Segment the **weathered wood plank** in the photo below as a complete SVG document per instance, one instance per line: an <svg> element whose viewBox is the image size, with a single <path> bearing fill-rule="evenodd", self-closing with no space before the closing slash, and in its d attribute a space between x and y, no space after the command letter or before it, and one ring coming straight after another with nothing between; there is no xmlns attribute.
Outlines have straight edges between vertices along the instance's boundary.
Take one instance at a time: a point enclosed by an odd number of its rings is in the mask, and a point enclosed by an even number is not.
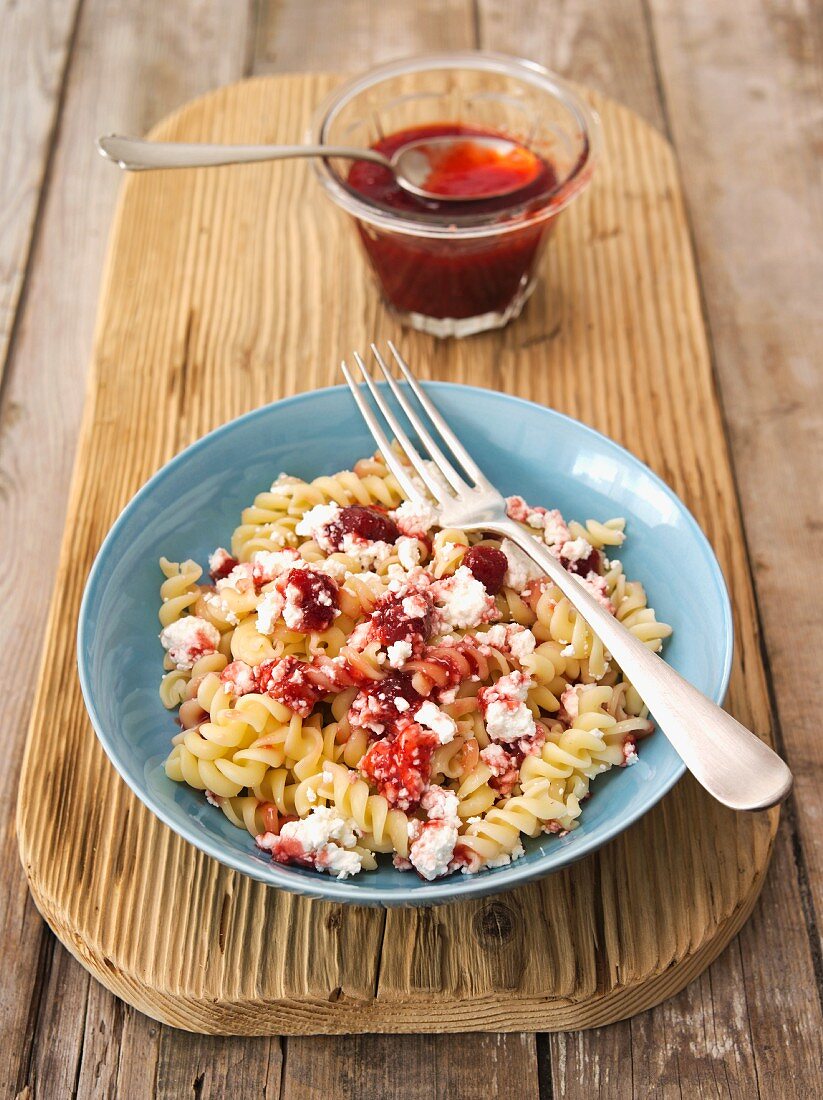
<svg viewBox="0 0 823 1100"><path fill-rule="evenodd" d="M538 1100L535 1035L466 1034L457 1036L414 1035L406 1036L369 1035L345 1037L289 1038L283 1078L283 1096L312 1100L486 1100L490 1097L511 1097L520 1100Z"/></svg>
<svg viewBox="0 0 823 1100"><path fill-rule="evenodd" d="M299 71L356 72L395 58L436 50L472 48L475 44L474 10L471 0L395 0L345 0L314 0L308 5L302 0L268 0L260 5L252 58L252 71L256 74Z"/></svg>
<svg viewBox="0 0 823 1100"><path fill-rule="evenodd" d="M52 576L54 572L80 415L105 243L120 178L96 155L94 138L114 127L140 132L162 114L214 84L237 78L243 71L247 32L244 9L230 0L191 0L184 20L178 8L155 0L89 0L84 7L66 87L63 117L31 263L28 286L3 395L0 470L0 555L5 565L0 583L1 635L6 655L6 764L0 776L0 862L3 888L0 892L0 925L7 940L0 982L0 1012L5 1040L0 1048L0 1095L13 1094L28 1082L32 1037L36 1046L30 1072L41 1078L47 1059L60 1055L59 1081L92 1081L93 1072L79 1061L83 1052L83 1019L91 979L61 948L55 956L51 985L44 981L50 965L51 940L29 900L11 825L22 740L16 733L27 724ZM22 47L15 67L30 66L32 71L17 88L13 111L26 115L28 102L41 129L47 89L54 83L47 70L57 57L57 27L70 21L70 4L22 4L14 20L43 20L52 45L49 52ZM112 1030L118 1011L114 999L95 990L94 1006L101 1019L86 1023L90 1037L97 1027ZM48 1003L56 976L60 983L60 1001ZM13 50L11 37L4 28L4 50ZM97 1059L96 1043L90 1043L90 1058ZM116 1048L105 1055L116 1065ZM111 1062L99 1072L110 1075Z"/></svg>
<svg viewBox="0 0 823 1100"><path fill-rule="evenodd" d="M25 3L3 0L0 9L0 146L4 170L0 174L0 381L3 374L31 245L59 113L61 94L79 4L79 0L29 0Z"/></svg>
<svg viewBox="0 0 823 1100"><path fill-rule="evenodd" d="M280 1038L207 1037L176 1032L169 1028L162 1028L154 1096L159 1100L179 1100L186 1097L198 1098L246 1097L258 1100L276 1100L281 1096L294 1095L284 1089L281 1082L282 1052Z"/></svg>
<svg viewBox="0 0 823 1100"><path fill-rule="evenodd" d="M510 53L540 62L556 72L594 88L626 105L659 129L663 127L663 112L655 75L654 48L644 19L644 0L627 0L605 3L600 0L565 0L559 3L535 3L530 0L478 0L478 28L481 48Z"/></svg>

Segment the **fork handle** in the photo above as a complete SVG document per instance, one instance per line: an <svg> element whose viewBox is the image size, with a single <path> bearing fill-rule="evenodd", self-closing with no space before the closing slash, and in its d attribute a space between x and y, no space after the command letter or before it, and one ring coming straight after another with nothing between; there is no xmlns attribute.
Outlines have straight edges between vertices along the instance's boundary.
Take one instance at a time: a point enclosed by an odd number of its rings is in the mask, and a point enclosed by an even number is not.
<svg viewBox="0 0 823 1100"><path fill-rule="evenodd" d="M762 810L777 804L787 796L792 784L792 774L784 761L760 739L701 693L638 639L595 599L587 589L559 563L546 547L511 520L483 526L510 539L542 568L599 637L648 706L656 722L694 776L718 801L736 810Z"/></svg>

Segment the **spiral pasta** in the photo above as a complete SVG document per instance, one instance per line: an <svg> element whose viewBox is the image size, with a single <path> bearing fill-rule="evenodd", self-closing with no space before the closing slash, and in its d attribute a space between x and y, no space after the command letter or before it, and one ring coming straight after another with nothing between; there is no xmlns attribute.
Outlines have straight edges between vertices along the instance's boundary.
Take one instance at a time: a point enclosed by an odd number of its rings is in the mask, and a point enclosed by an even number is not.
<svg viewBox="0 0 823 1100"><path fill-rule="evenodd" d="M574 830L593 779L611 768L635 763L637 743L653 730L644 704L596 635L549 578L523 573L506 541L453 528L436 529L432 508L408 501L380 455L358 461L354 469L305 481L282 474L244 510L227 549L217 548L209 562L210 579L195 561L161 561L161 640L166 651L160 693L164 707L177 710L180 727L165 764L167 777L201 792L276 861L343 876L375 867L379 854L391 854L398 870L414 869L425 878L500 866L523 855L522 838ZM625 543L623 520L566 522L560 514L511 496L508 513L544 543L637 638L657 652L672 630L657 620L641 583L626 577L621 561L607 556Z"/></svg>

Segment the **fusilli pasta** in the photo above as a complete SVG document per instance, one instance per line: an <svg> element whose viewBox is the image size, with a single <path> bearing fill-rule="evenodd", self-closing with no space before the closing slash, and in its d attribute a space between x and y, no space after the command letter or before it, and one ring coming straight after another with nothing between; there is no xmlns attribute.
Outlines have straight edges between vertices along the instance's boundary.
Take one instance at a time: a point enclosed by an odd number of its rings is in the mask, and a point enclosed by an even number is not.
<svg viewBox="0 0 823 1100"><path fill-rule="evenodd" d="M379 455L358 462L352 470L306 482L283 474L245 510L228 546L210 556L208 579L197 562L161 560L161 639L166 653L160 695L166 708L177 709L180 727L165 765L168 777L200 791L276 860L344 876L375 867L378 853L391 853L396 867L432 879L456 870L470 873L507 863L523 854L521 838L575 829L592 780L612 767L635 763L637 742L653 730L644 705L602 644L549 578L525 572L506 541L433 525L433 511L407 501ZM658 652L671 629L657 620L641 584L627 578L614 554L626 538L622 519L566 523L560 513L510 497L508 514L538 538L646 645Z"/></svg>

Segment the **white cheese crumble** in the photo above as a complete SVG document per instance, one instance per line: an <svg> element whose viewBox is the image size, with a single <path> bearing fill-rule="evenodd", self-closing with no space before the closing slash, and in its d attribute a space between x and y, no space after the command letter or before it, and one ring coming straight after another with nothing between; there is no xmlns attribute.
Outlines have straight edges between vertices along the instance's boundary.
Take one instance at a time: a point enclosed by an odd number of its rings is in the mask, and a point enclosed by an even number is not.
<svg viewBox="0 0 823 1100"><path fill-rule="evenodd" d="M587 685L577 684L566 688L561 695L560 700L561 706L572 723L579 717L579 705L580 697Z"/></svg>
<svg viewBox="0 0 823 1100"><path fill-rule="evenodd" d="M556 548L570 540L571 536L569 529L562 515L556 508L545 513L543 517L543 539L550 548Z"/></svg>
<svg viewBox="0 0 823 1100"><path fill-rule="evenodd" d="M168 653L176 668L182 670L191 669L196 661L202 657L215 652L220 642L220 633L210 622L197 616L190 615L179 619L165 627L160 634L161 643Z"/></svg>
<svg viewBox="0 0 823 1100"><path fill-rule="evenodd" d="M237 660L232 662L224 668L220 675L221 682L228 693L238 697L257 691L257 685L252 667L242 660Z"/></svg>
<svg viewBox="0 0 823 1100"><path fill-rule="evenodd" d="M513 759L500 744L492 743L481 750L480 757L489 768L494 776L499 777L503 776L511 768Z"/></svg>
<svg viewBox="0 0 823 1100"><path fill-rule="evenodd" d="M410 571L420 563L421 557L420 545L418 539L403 535L397 541L395 545L399 563L406 571Z"/></svg>
<svg viewBox="0 0 823 1100"><path fill-rule="evenodd" d="M316 560L311 563L312 569L317 572L326 574L335 580L342 583L351 574L346 564L334 558Z"/></svg>
<svg viewBox="0 0 823 1100"><path fill-rule="evenodd" d="M517 741L523 738L527 739L534 736L535 724L534 719L528 707L523 702L513 709L503 702L496 701L489 704L485 716L486 732L492 740L510 743Z"/></svg>
<svg viewBox="0 0 823 1100"><path fill-rule="evenodd" d="M282 613L285 605L285 601L283 595L275 589L266 593L261 600L257 607L256 630L263 635L272 635L277 621Z"/></svg>
<svg viewBox="0 0 823 1100"><path fill-rule="evenodd" d="M466 566L460 566L452 576L437 584L435 596L442 628L446 629L474 627L491 618L495 611L494 599L487 592L483 583L476 579Z"/></svg>
<svg viewBox="0 0 823 1100"><path fill-rule="evenodd" d="M405 499L391 515L402 534L411 537L427 534L437 523L438 517L434 506L427 500L414 501Z"/></svg>
<svg viewBox="0 0 823 1100"><path fill-rule="evenodd" d="M412 646L410 642L404 640L400 640L388 646L387 650L387 654L389 665L393 668L398 669L402 668L405 663L412 655Z"/></svg>
<svg viewBox="0 0 823 1100"><path fill-rule="evenodd" d="M515 659L521 661L527 656L534 652L537 642L532 631L518 624L501 623L493 626L484 634L478 636L481 641L501 650L508 650Z"/></svg>
<svg viewBox="0 0 823 1100"><path fill-rule="evenodd" d="M441 820L457 828L461 824L458 812L459 801L456 794L437 785L431 785L421 798L421 806L427 813L427 817L431 820Z"/></svg>
<svg viewBox="0 0 823 1100"><path fill-rule="evenodd" d="M352 850L360 833L353 819L344 818L334 807L314 806L307 817L283 824L280 831L280 838L299 842L305 857L311 859L318 870L326 870L337 878L344 878L357 873L362 869L362 858L360 853ZM256 838L258 845L265 848L276 848L278 839L271 834Z"/></svg>
<svg viewBox="0 0 823 1100"><path fill-rule="evenodd" d="M531 682L531 678L518 673L511 673L500 678L492 688L484 689L479 698L484 715L487 734L491 740L508 743L533 738L535 733L535 722L531 712L525 702Z"/></svg>
<svg viewBox="0 0 823 1100"><path fill-rule="evenodd" d="M409 851L409 861L424 879L431 881L448 873L458 835L457 827L447 822L431 821L424 824L413 820L409 825L411 844Z"/></svg>
<svg viewBox="0 0 823 1100"><path fill-rule="evenodd" d="M228 561L234 560L233 556L223 547L218 547L210 554L208 559L209 571L213 574L219 571L225 566Z"/></svg>
<svg viewBox="0 0 823 1100"><path fill-rule="evenodd" d="M300 559L300 555L292 547L275 551L256 551L252 557L252 567L254 578L261 584L269 583L292 568Z"/></svg>
<svg viewBox="0 0 823 1100"><path fill-rule="evenodd" d="M507 569L504 579L504 585L511 588L520 594L533 581L541 578L545 575L543 570L517 546L511 541L505 538L501 542L500 548L507 560Z"/></svg>
<svg viewBox="0 0 823 1100"><path fill-rule="evenodd" d="M603 608L613 614L615 609L609 597L607 583L604 577L593 571L592 571L584 578L576 574L571 574L584 586Z"/></svg>
<svg viewBox="0 0 823 1100"><path fill-rule="evenodd" d="M332 522L339 516L340 510L339 506L334 503L316 505L305 513L295 528L295 533L299 536L313 538L317 542L317 536L323 528Z"/></svg>
<svg viewBox="0 0 823 1100"><path fill-rule="evenodd" d="M586 558L591 554L593 547L586 539L581 536L574 540L570 540L563 543L560 550L561 557L569 562L574 562L582 560Z"/></svg>
<svg viewBox="0 0 823 1100"><path fill-rule="evenodd" d="M355 561L364 569L369 569L373 566L384 564L393 553L393 547L384 541L369 541L355 536L347 532L343 537L340 548L342 552Z"/></svg>
<svg viewBox="0 0 823 1100"><path fill-rule="evenodd" d="M453 718L438 707L430 700L425 700L415 713L415 721L424 727L436 733L441 744L445 745L452 741L457 732L457 723Z"/></svg>
<svg viewBox="0 0 823 1100"><path fill-rule="evenodd" d="M424 598L419 593L414 593L403 598L401 605L402 611L409 619L422 618L428 613L429 606Z"/></svg>

